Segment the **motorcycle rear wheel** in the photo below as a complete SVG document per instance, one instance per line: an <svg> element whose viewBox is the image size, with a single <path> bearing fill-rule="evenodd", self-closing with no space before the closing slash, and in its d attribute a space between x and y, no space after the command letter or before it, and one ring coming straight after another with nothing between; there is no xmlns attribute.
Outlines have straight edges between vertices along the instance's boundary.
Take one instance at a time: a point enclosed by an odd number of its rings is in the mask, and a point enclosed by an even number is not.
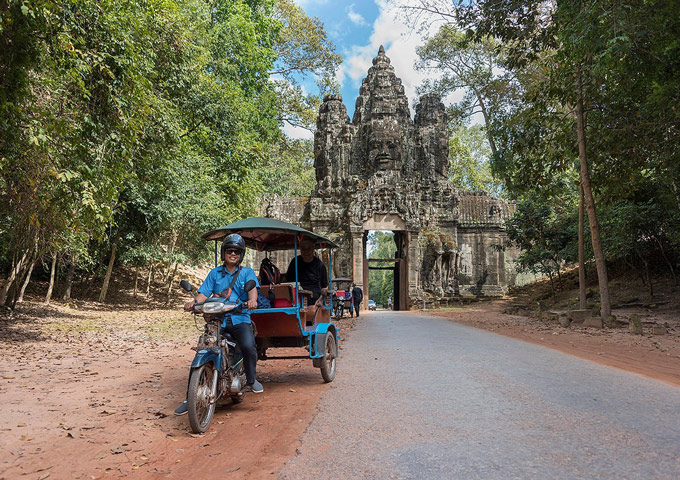
<svg viewBox="0 0 680 480"><path fill-rule="evenodd" d="M208 430L212 421L214 415L216 404L210 402L213 376L219 374L211 362L193 370L190 377L188 392L188 414L191 427L194 433L203 433Z"/></svg>

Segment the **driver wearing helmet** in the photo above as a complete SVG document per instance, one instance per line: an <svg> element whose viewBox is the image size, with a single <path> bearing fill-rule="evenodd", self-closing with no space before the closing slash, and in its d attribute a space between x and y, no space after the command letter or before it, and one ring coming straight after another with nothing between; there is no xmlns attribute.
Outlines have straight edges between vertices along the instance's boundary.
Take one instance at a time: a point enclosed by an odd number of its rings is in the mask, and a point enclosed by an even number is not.
<svg viewBox="0 0 680 480"><path fill-rule="evenodd" d="M259 288L255 272L249 267L241 265L246 249L245 241L240 234L230 234L225 237L221 247L221 257L223 264L211 270L198 290L195 300L191 300L184 305L184 310L191 310L196 303L203 302L212 296L225 296L231 301L237 302L244 299L244 285L250 280L254 280ZM222 325L225 331L229 332L238 344L244 359L244 368L247 380L246 390L256 393L263 393L263 386L256 378L257 350L249 313L246 309L242 314L227 314ZM257 308L257 288L253 288L247 294L248 298L244 305L250 310ZM175 415L182 415L187 413L187 403L186 399L175 410Z"/></svg>

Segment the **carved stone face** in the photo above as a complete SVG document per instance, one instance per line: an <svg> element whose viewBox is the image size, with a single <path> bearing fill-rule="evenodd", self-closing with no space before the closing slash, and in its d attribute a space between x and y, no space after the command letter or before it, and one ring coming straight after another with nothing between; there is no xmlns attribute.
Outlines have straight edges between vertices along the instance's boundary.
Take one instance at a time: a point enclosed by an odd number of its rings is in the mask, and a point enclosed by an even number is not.
<svg viewBox="0 0 680 480"><path fill-rule="evenodd" d="M402 151L402 142L397 129L393 130L385 128L381 126L373 126L369 131L367 148L369 164L374 166L375 170L385 170L396 169L401 165Z"/></svg>

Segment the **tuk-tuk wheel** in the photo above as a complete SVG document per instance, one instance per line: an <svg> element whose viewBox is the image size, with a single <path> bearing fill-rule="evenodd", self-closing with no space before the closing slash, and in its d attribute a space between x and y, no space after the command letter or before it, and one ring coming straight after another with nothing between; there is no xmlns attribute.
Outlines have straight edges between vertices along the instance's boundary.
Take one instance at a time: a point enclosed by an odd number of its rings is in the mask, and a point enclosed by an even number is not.
<svg viewBox="0 0 680 480"><path fill-rule="evenodd" d="M335 375L336 365L336 352L337 350L335 337L332 332L326 332L324 343L324 357L320 358L320 369L324 382L328 383L333 381Z"/></svg>

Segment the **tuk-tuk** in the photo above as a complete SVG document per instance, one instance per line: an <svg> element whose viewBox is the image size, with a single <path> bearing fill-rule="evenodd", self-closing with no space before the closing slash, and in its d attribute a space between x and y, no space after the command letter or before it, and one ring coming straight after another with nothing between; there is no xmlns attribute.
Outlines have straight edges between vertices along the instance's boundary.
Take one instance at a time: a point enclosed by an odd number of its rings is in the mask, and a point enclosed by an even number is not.
<svg viewBox="0 0 680 480"><path fill-rule="evenodd" d="M350 311L352 298L351 293L353 280L349 278L337 278L332 280L332 284L336 284L333 293L333 308L334 318L342 318L345 311Z"/></svg>
<svg viewBox="0 0 680 480"><path fill-rule="evenodd" d="M311 358L315 367L319 368L325 382L330 382L334 379L338 349L338 329L330 320L333 309L333 295L325 296L323 305L318 307L309 302L312 292L302 289L298 281L298 270L297 265L298 247L303 238L313 240L316 248L329 248L330 285L332 285L332 259L331 250L339 246L327 238L289 223L269 218L255 217L241 220L204 234L203 239L215 241L215 259L217 264L218 252L218 244L227 234L238 233L243 237L248 247L260 252L270 252L280 250L292 250L295 260L295 277L294 281L264 286L268 291L263 293L274 300L271 308L264 308L250 311L251 320L254 325L258 355L261 360L274 359ZM307 349L309 355L268 357L267 349L278 347L298 347Z"/></svg>

